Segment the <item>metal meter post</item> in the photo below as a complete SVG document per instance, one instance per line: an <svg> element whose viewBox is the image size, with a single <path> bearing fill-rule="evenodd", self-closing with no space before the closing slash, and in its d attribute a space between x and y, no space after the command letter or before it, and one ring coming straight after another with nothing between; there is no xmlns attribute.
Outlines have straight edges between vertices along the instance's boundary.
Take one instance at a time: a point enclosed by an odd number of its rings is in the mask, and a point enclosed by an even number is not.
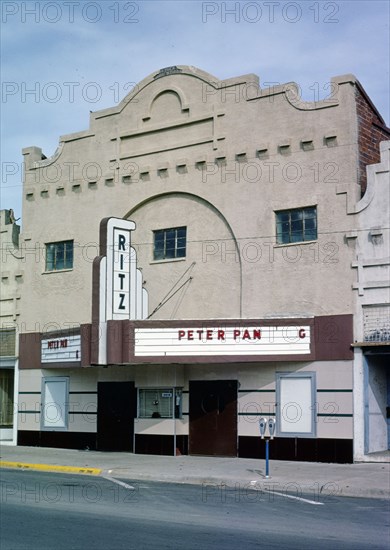
<svg viewBox="0 0 390 550"><path fill-rule="evenodd" d="M276 424L276 420L273 416L267 420L266 418L262 417L259 421L259 427L261 438L265 440L265 451L266 467L265 476L268 480L269 476L269 441L274 438L275 428ZM267 428L268 426L268 430L269 436L266 435Z"/></svg>

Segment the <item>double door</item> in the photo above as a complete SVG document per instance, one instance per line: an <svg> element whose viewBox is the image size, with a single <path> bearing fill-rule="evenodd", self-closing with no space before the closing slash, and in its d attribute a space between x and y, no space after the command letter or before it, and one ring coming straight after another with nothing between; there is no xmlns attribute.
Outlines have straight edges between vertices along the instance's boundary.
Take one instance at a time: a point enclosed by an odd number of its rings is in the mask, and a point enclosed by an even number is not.
<svg viewBox="0 0 390 550"><path fill-rule="evenodd" d="M194 455L219 456L237 456L238 445L237 440L237 398L238 384L237 380L218 380L214 381L190 381L189 386L189 454Z"/></svg>

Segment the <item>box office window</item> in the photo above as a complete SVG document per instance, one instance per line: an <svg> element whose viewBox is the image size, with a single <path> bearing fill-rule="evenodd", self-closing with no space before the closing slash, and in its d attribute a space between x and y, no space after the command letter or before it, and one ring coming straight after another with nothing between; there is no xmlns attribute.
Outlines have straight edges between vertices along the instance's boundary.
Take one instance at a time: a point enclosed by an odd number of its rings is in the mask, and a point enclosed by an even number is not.
<svg viewBox="0 0 390 550"><path fill-rule="evenodd" d="M46 244L46 271L54 271L68 269L73 269L73 256L74 244L73 240L68 240L70 241L65 241Z"/></svg>
<svg viewBox="0 0 390 550"><path fill-rule="evenodd" d="M276 212L276 228L277 244L285 244L308 241L315 240L317 239L317 210L315 206L309 207Z"/></svg>
<svg viewBox="0 0 390 550"><path fill-rule="evenodd" d="M68 426L69 398L69 377L47 377L42 380L41 425L42 430L55 430L59 431L63 430L67 430Z"/></svg>
<svg viewBox="0 0 390 550"><path fill-rule="evenodd" d="M153 260L160 260L182 258L186 258L186 245L187 227L178 227L167 229L157 230L153 232L154 236L154 249Z"/></svg>
<svg viewBox="0 0 390 550"><path fill-rule="evenodd" d="M155 389L138 389L138 418L181 418L181 389L176 388L157 388Z"/></svg>
<svg viewBox="0 0 390 550"><path fill-rule="evenodd" d="M315 398L316 394L315 373L277 373L276 378L276 396L277 404L276 413L277 435L289 437L315 437L316 433L316 415Z"/></svg>

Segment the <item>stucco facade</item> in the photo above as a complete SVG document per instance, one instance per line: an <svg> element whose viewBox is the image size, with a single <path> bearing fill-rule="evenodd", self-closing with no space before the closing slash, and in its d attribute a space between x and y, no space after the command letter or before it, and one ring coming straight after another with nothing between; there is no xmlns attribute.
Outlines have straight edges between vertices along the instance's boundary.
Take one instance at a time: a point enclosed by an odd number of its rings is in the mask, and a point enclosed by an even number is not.
<svg viewBox="0 0 390 550"><path fill-rule="evenodd" d="M151 219L153 228L179 226L191 219L195 225L189 237L187 262L196 261L189 302L183 301L177 315L181 318L259 317L282 314L343 313L351 307L350 285L343 275L352 258L344 249L341 227L347 231L353 228L345 214L345 198L335 196L335 185L342 183L359 195L355 169L358 156L354 89L349 78L334 79L338 96L313 104L303 104L295 98L293 85L262 91L254 75L220 82L198 70L183 68L181 73L157 78L153 75L144 81L116 108L91 114L90 130L61 137L57 155L44 161L38 148L23 149L26 171L24 211L26 247L33 250L29 261L41 269L30 270L30 316L24 316L29 330L36 320L35 311L39 310L39 324L57 323L90 321L90 265L97 251L99 221L108 215L131 218L138 226L135 243L146 281L154 276L149 300L152 310L182 270L178 265L151 265ZM275 221L270 212L318 203L319 238L315 246L303 245L298 252L275 247ZM45 276L43 246L47 241L49 228L52 242L76 237L75 268L72 272ZM339 283L326 290L326 302L320 285L330 270ZM306 275L308 268L313 284L308 287L294 283ZM156 318L170 318L173 305L169 304ZM75 297L63 311L61 293ZM284 275L283 286L275 277L276 270ZM44 306L41 296L51 296ZM215 290L216 279L219 283L218 297Z"/></svg>
<svg viewBox="0 0 390 550"><path fill-rule="evenodd" d="M208 454L198 442L195 405L202 390L209 396L228 393L233 417L213 435L217 441L227 430L237 442L227 450L210 449L210 454L257 456L264 451L258 436L258 417L277 415L279 437L275 438L274 453L278 458L342 461L353 460L353 316L356 312L354 282L355 250L348 235L356 230L356 221L348 210L361 199L362 134L357 97L365 99L379 127L377 142L388 131L352 74L331 79L331 96L317 103L302 102L294 83L263 90L254 74L221 81L197 68L182 66L160 70L145 79L116 107L91 114L89 130L61 137L57 153L47 160L38 146L24 149L25 173L22 246L26 257L24 299L30 306L22 309L20 412L20 442L77 446L99 446L99 431L104 431L102 412L109 402L105 392L120 390L109 383L119 382L134 394L134 408L126 421L131 425L131 447L137 452L184 452ZM130 236L148 301L148 314L140 317L106 317L104 362L91 336L98 325L91 308L101 285L93 274L95 258L109 254L102 244L101 220L115 218L136 222ZM287 418L280 411L284 382L282 372L311 389L310 400L297 403L315 411L305 413L312 429L300 434L282 427ZM50 385L56 376L69 394L66 426L58 430L42 429L41 398L45 377ZM258 348L242 348L257 335L285 330L295 325L310 343L304 354L296 350L294 336L284 337L283 346L265 354ZM137 337L150 326L155 337L171 330L176 336L172 359L137 353ZM170 228L186 229L185 254L172 258L156 258L156 235ZM76 364L42 363L43 345L58 345L70 335L80 342ZM139 412L150 391L172 388L160 394L177 401L171 418L146 418ZM59 269L48 268L48 246L72 241L72 263ZM208 333L211 339L232 340L229 360L223 351L204 351ZM302 220L306 215L315 220L315 231L293 235L294 213ZM186 340L193 340L192 331L204 331L186 356L179 351ZM375 139L367 145L369 152L379 146ZM280 220L287 215L291 235Z"/></svg>

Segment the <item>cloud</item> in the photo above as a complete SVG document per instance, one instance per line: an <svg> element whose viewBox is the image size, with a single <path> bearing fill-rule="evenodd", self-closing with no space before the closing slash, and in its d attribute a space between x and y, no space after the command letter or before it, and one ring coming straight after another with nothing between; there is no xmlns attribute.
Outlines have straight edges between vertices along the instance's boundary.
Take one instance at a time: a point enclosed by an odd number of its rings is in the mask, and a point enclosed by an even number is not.
<svg viewBox="0 0 390 550"><path fill-rule="evenodd" d="M49 156L57 148L59 136L88 128L89 112L115 105L128 93L129 88L159 68L178 64L194 65L222 79L248 73L258 73L261 83L296 81L302 88L304 100L314 99L315 94L327 95L326 85L332 76L353 72L357 76L384 117L388 120L388 81L389 55L388 2L374 1L368 2L274 2L272 15L269 2L208 2L164 1L75 3L73 16L64 2L32 3L2 2L12 12L11 4L20 6L17 13L3 15L2 42L3 57L2 136L2 160L9 163L21 163L21 148L31 145L41 146ZM21 213L21 182L20 173L3 179L2 197L8 207L14 207L18 217ZM22 13L22 6L37 6L37 14Z"/></svg>

